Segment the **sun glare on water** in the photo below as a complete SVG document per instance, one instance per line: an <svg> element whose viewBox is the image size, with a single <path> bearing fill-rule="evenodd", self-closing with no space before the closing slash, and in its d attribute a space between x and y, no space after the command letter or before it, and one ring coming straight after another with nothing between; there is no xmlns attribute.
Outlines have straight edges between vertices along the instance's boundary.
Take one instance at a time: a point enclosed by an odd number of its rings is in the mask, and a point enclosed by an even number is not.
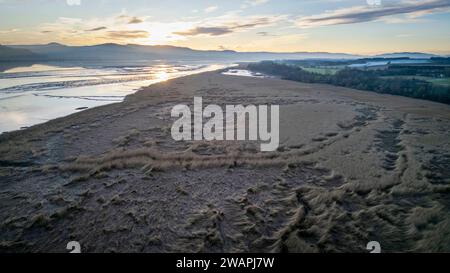
<svg viewBox="0 0 450 273"><path fill-rule="evenodd" d="M167 72L163 71L159 72L155 75L157 80L162 81L167 81L169 78L169 74Z"/></svg>

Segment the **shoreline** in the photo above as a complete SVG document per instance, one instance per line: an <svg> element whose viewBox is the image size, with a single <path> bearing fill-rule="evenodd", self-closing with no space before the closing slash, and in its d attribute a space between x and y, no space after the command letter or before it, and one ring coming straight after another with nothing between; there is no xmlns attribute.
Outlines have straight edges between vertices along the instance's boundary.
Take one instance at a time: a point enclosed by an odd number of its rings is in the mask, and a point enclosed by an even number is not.
<svg viewBox="0 0 450 273"><path fill-rule="evenodd" d="M84 112L112 105L118 104L122 104L128 97L133 95L139 92L144 91L154 85L175 80L181 78L210 73L221 73L226 71L233 66L228 67L210 71L195 73L190 75L186 75L170 79L163 81L157 82L147 86L142 86L135 90L135 92L129 94L124 97L123 101L119 102L114 102L107 104L93 107L69 114L69 115L59 117L46 121L42 123L36 124L12 131L0 132L0 140L3 135L13 134L22 132L37 126L43 125L50 122L72 116ZM433 108L433 104L437 107L445 109L447 106L450 110L450 105L447 104L420 99L407 97L398 95L385 94L377 93L372 91L360 90L343 87L336 86L328 84L312 83L304 83L295 81L285 80L286 81L306 85L317 86L318 90L322 87L326 87L340 89L347 91L351 90L352 92L370 93L375 94L379 97L389 99L389 97L416 101L423 102L427 104L431 104ZM227 76L234 77L245 78L251 76L244 76L227 74ZM282 80L282 79L275 77L259 79L275 79ZM235 69L241 68L246 70L246 67L239 65ZM352 97L351 95L343 93L342 95Z"/></svg>
<svg viewBox="0 0 450 273"><path fill-rule="evenodd" d="M25 109L10 107L3 105L4 109L4 116L1 121L1 130L0 134L16 131L20 131L38 124L40 124L88 109L119 102L118 100L124 100L126 96L137 92L141 89L153 84L168 80L158 78L158 70L152 74L153 79L144 80L136 80L124 78L124 82L120 84L106 83L74 87L69 86L48 91L51 93L42 95L38 92L34 99L32 93L26 91L18 94L24 97L18 100L14 100L17 96L5 97L5 99L14 99L8 103L23 104ZM206 64L202 66L188 71L181 71L166 73L164 74L170 79L212 71L224 69L231 67L233 65L215 64ZM44 107L49 107L53 104L63 104L54 111L40 111ZM24 120L11 123L17 126L8 125L8 116L12 120L19 119ZM92 98L97 97L106 98L105 100L85 99L91 96ZM132 77L138 72L130 72L126 77ZM41 118L34 118L33 112L39 110L36 114ZM63 99L63 101L49 101L53 99ZM90 73L96 74L101 72L94 70ZM36 74L37 80L43 80ZM53 71L59 71L56 66ZM88 69L77 67L73 69ZM109 90L107 91L99 92L99 90ZM48 96L47 100L42 99ZM35 101L31 104L29 101ZM32 110L23 110L28 108ZM68 91L69 95L65 95ZM70 95L71 91L74 95Z"/></svg>

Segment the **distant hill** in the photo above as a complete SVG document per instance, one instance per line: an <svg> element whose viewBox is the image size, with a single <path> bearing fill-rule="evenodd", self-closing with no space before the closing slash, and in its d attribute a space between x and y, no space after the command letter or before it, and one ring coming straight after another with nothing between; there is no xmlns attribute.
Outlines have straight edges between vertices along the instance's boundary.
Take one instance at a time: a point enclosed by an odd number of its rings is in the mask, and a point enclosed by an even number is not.
<svg viewBox="0 0 450 273"><path fill-rule="evenodd" d="M69 60L157 60L161 59L168 60L213 60L236 61L253 61L264 60L287 59L355 59L362 56L341 53L311 52L278 53L266 52L238 52L230 50L225 50L221 51L215 50L195 50L183 47L167 46L151 46L130 44L128 45L123 45L111 43L89 46L68 46L56 43L41 45L14 45L9 47L17 49L24 49L43 56L48 60L54 61Z"/></svg>
<svg viewBox="0 0 450 273"><path fill-rule="evenodd" d="M10 47L0 45L0 61L15 61L30 60L34 60L39 58L39 55L32 52L32 51L25 49L12 48Z"/></svg>
<svg viewBox="0 0 450 273"><path fill-rule="evenodd" d="M415 52L400 52L398 53L393 53L383 54L375 56L375 57L386 58L401 58L420 59L428 59L434 57L440 57L437 55L425 53Z"/></svg>
<svg viewBox="0 0 450 273"><path fill-rule="evenodd" d="M194 50L189 48L163 45L153 46L141 45L133 44L123 45L111 43L88 46L68 46L57 43L52 43L41 45L9 45L8 48L19 50L16 55L11 55L22 59L26 58L33 59L37 58L48 61L120 61L153 60L207 61L250 61L273 60L298 60L319 59L338 60L359 59L369 56L363 56L341 53L315 52L297 52L287 53L265 52L239 52L231 50ZM392 53L373 56L379 58L399 58L426 59L438 56L432 54L413 52L403 52L401 53Z"/></svg>

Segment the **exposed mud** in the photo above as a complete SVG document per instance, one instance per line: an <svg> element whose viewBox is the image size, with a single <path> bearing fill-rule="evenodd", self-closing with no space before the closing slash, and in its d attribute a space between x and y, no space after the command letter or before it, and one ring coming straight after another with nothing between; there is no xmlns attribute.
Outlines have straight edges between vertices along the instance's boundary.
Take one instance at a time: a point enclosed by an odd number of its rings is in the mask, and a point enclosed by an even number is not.
<svg viewBox="0 0 450 273"><path fill-rule="evenodd" d="M66 252L67 241L80 241L83 252L365 252L368 241L379 241L384 252L450 252L450 140L450 108L439 104L320 85L308 85L273 79L246 78L207 73L155 85L128 97L124 103L95 108L25 130L0 136L0 252ZM204 104L281 104L280 121L281 144L277 152L261 153L257 142L216 141L189 141L175 142L170 135L170 109L178 103L192 104L193 96L203 96Z"/></svg>

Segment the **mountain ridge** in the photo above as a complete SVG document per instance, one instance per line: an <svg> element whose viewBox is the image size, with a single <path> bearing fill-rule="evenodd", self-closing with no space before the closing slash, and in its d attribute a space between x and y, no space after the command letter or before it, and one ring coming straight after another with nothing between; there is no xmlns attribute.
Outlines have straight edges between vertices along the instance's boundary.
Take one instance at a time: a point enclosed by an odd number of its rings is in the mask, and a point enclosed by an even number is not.
<svg viewBox="0 0 450 273"><path fill-rule="evenodd" d="M343 53L319 52L307 52L303 51L295 52L270 52L266 51L246 52L242 52L231 50L198 50L185 47L180 47L168 45L149 45L108 43L84 46L71 46L53 42L48 44L16 45L1 46L13 50L18 50L16 55L7 55L0 53L0 60L9 61L33 59L39 59L44 61L105 60L158 60L162 59L171 60L218 60L241 61L255 61L266 60L289 59L356 59L370 57L366 55L362 55ZM438 57L439 55L417 52L394 52L371 56L385 58L400 57L425 58ZM24 53L22 55L18 54L20 52Z"/></svg>
<svg viewBox="0 0 450 273"><path fill-rule="evenodd" d="M23 60L38 59L40 56L27 49L21 49L0 45L0 61L7 61L11 59L19 60Z"/></svg>

